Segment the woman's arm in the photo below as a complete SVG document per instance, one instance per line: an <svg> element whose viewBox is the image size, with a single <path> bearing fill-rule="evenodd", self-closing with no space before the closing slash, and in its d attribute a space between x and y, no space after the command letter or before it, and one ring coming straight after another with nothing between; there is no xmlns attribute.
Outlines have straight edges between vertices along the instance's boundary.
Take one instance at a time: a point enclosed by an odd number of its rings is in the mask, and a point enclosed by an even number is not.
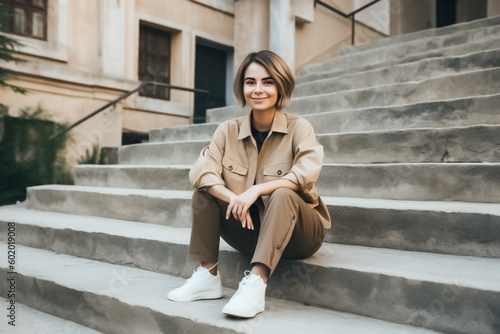
<svg viewBox="0 0 500 334"><path fill-rule="evenodd" d="M215 197L225 202L230 203L232 198L236 197L237 195L222 185L215 185L207 188L207 192L209 193Z"/></svg>
<svg viewBox="0 0 500 334"><path fill-rule="evenodd" d="M273 191L279 188L286 188L290 189L294 191L298 191L299 190L299 186L291 181L286 179L281 179L277 180L263 183L256 185L252 186L257 188L258 190L259 196L271 194Z"/></svg>
<svg viewBox="0 0 500 334"><path fill-rule="evenodd" d="M259 184L253 186L238 196L233 193L234 196L228 195L229 199L229 204L226 213L226 220L232 212L233 217L241 221L244 229L247 224L249 229L254 229L252 221L248 210L252 204L256 201L259 196L272 194L270 193L279 188L288 188L295 191L299 190L298 185L286 179L281 179ZM225 191L219 188L217 188L213 191L223 196L227 195ZM211 194L223 200L223 198L209 191ZM215 186L210 188L221 187L230 192L229 190L222 186Z"/></svg>
<svg viewBox="0 0 500 334"><path fill-rule="evenodd" d="M235 202L238 198L238 195L237 195L222 185L215 185L207 188L207 192L219 199L230 204L228 207L233 207ZM251 206L248 206L247 210L239 214L233 213L234 218L241 221L243 228L247 227L249 229L254 229L253 223L248 208ZM229 219L230 212L232 211L228 209L226 213L226 219Z"/></svg>

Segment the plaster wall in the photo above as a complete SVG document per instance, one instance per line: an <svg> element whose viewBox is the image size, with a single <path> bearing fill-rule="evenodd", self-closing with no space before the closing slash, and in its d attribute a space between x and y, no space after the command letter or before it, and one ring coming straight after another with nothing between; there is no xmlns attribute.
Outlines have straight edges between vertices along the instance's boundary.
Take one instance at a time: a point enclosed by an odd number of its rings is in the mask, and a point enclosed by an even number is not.
<svg viewBox="0 0 500 334"><path fill-rule="evenodd" d="M314 14L314 24L305 24L297 23L295 34L296 38L295 59L295 74L300 75L301 68L306 65L323 61L339 55L342 47L351 45L351 20L344 18L324 7L317 5ZM360 22L356 22L355 44L357 44L384 37L384 34ZM348 6L348 2L334 1L330 1L329 4L345 13L349 13L353 11L354 6Z"/></svg>
<svg viewBox="0 0 500 334"><path fill-rule="evenodd" d="M28 45L20 51L29 62L25 64L8 64L4 66L20 73L12 83L29 90L29 94L22 96L9 90L0 90L0 102L10 107L11 114L16 115L18 109L39 104L56 115L55 121L72 123L118 97L138 85L138 54L139 22L142 20L172 32L172 53L171 72L172 84L185 87L194 87L194 56L196 35L232 47L234 18L231 13L223 12L192 1L179 0L157 1L122 0L110 2L106 0L64 1L49 0L48 29L48 41L41 41L13 36ZM90 148L94 137L101 146L121 146L121 129L145 132L151 129L190 123L193 95L188 92L172 91L171 102L134 96L121 103L117 107L91 119L73 129L74 147L67 153L73 163ZM114 126L106 126L104 132L102 124L112 120ZM122 116L122 105L126 112Z"/></svg>
<svg viewBox="0 0 500 334"><path fill-rule="evenodd" d="M500 16L500 1L496 0L488 0L487 3L487 16L490 17Z"/></svg>
<svg viewBox="0 0 500 334"><path fill-rule="evenodd" d="M383 0L367 8L360 12L355 16L357 20L376 30L377 30L386 35L390 34L390 0ZM354 0L355 9L360 8L365 5L371 2L373 0Z"/></svg>
<svg viewBox="0 0 500 334"><path fill-rule="evenodd" d="M17 79L10 81L16 85L22 86L30 92L22 97L10 91L2 91L2 103L4 99L11 102L6 104L10 107L9 114L17 117L20 109L40 105L53 115L53 120L62 123L70 123L85 116L89 113L89 108L93 111L105 104L115 96L116 92L106 89L95 87L85 87L78 85L54 81L49 84L43 79L20 75ZM88 120L71 131L72 140L68 143L66 157L70 165L76 164L77 160L85 155L86 150L92 150L93 143L99 143L100 147L107 146L115 147L121 145L121 126L122 122L121 105L116 106Z"/></svg>
<svg viewBox="0 0 500 334"><path fill-rule="evenodd" d="M436 26L436 4L435 0L421 0L417 1L407 0L392 0L390 7L391 16L390 21L390 35L395 35L404 34L426 29L433 28Z"/></svg>

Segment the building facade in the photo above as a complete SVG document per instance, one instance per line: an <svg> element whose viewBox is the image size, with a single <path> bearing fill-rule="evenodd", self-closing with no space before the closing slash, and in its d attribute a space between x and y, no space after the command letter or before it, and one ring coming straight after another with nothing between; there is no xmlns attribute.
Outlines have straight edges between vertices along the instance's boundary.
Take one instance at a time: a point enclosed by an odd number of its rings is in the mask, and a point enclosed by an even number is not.
<svg viewBox="0 0 500 334"><path fill-rule="evenodd" d="M76 127L72 130L73 140L66 155L73 164L95 144L101 147L113 147L145 140L149 130L203 121L205 109L235 104L232 89L233 78L238 65L248 52L269 49L281 55L298 76L303 66L339 55L340 48L351 43L351 22L312 0L23 0L0 0L15 8L12 22L2 30L24 43L19 54L29 62L17 64L0 64L18 73L10 82L29 91L27 95L20 95L5 89L0 91L0 103L6 105L14 117L18 109L40 105L53 113L57 122L73 123L138 86L145 81L159 82L179 87L209 90L209 95L159 86L149 86ZM436 17L439 0L397 1L382 0L356 16L356 44L387 36L433 27L439 23ZM469 3L457 0L455 22L500 14L499 2L484 0L479 9L471 14ZM348 14L370 2L366 0L324 0L329 5Z"/></svg>

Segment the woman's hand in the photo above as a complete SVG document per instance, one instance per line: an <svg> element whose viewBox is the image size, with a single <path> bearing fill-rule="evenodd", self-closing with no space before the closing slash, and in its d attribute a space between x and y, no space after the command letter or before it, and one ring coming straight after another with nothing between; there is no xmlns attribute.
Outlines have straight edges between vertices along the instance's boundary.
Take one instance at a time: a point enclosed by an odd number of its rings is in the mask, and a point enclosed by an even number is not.
<svg viewBox="0 0 500 334"><path fill-rule="evenodd" d="M226 219L229 219L230 214L232 213L233 217L241 222L243 228L254 229L253 223L251 217L249 210L250 206L255 202L260 195L259 187L253 186L247 190L243 193L239 195L231 196L229 204L226 213Z"/></svg>

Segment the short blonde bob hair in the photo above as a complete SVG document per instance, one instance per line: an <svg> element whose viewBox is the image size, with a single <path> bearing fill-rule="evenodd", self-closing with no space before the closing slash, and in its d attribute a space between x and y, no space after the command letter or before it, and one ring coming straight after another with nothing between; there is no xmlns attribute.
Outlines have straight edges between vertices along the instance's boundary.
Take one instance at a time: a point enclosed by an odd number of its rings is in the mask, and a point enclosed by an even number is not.
<svg viewBox="0 0 500 334"><path fill-rule="evenodd" d="M273 52L268 50L261 50L261 51L248 54L238 69L235 79L233 89L239 104L243 107L245 107L246 103L243 91L244 79L245 72L251 63L256 63L264 67L269 74L273 79L277 87L278 95L277 101L275 106L277 110L281 110L285 108L290 99L295 86L295 81L292 72L284 60L280 56Z"/></svg>

